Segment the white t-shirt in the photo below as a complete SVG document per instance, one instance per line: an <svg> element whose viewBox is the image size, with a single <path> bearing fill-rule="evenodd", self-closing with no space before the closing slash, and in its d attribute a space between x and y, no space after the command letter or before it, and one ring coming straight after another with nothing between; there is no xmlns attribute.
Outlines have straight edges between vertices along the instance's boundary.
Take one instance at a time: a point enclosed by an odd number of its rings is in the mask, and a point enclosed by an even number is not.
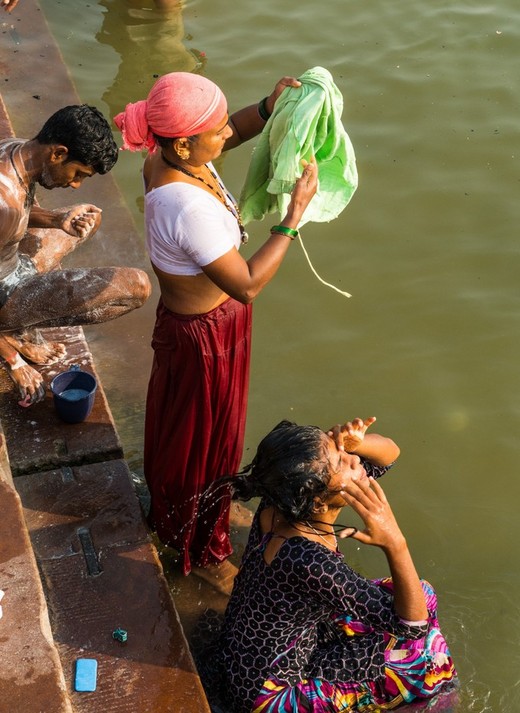
<svg viewBox="0 0 520 713"><path fill-rule="evenodd" d="M147 249L152 263L167 274L182 275L195 275L202 272L202 266L209 264L228 252L234 247L238 249L240 245L240 231L235 216L223 206L217 197L193 185L182 182L174 182L153 189L145 195L145 220Z"/></svg>

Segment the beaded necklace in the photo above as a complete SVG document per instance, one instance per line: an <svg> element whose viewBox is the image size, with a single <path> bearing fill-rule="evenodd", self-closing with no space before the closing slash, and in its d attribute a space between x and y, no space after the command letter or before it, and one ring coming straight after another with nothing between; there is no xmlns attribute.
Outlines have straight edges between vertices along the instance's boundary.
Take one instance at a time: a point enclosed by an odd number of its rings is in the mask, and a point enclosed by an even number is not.
<svg viewBox="0 0 520 713"><path fill-rule="evenodd" d="M194 174L182 166L171 161L161 151L161 156L164 162L170 167L183 173L188 176L201 182L207 186L217 197L227 210L234 216L237 221L240 233L242 244L246 244L249 238L248 234L243 224L238 206L229 193L225 189L215 173L205 164L204 164L221 190L220 192L216 187L212 185L202 177ZM227 202L223 192L224 192L228 199Z"/></svg>
<svg viewBox="0 0 520 713"><path fill-rule="evenodd" d="M33 205L34 201L35 186L35 182L29 183L29 189L22 179L16 167L13 156L15 149L20 148L19 145L16 145L11 148L9 155L10 161L20 185L23 189L26 195L24 202L24 208L29 208Z"/></svg>

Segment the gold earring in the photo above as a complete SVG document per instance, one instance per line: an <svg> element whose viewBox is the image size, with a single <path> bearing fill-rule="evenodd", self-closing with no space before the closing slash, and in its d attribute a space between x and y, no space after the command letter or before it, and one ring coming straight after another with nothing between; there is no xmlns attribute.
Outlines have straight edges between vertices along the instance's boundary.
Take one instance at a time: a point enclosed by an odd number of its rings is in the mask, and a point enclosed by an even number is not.
<svg viewBox="0 0 520 713"><path fill-rule="evenodd" d="M190 156L190 152L188 148L180 148L175 150L180 159L186 161L188 160Z"/></svg>

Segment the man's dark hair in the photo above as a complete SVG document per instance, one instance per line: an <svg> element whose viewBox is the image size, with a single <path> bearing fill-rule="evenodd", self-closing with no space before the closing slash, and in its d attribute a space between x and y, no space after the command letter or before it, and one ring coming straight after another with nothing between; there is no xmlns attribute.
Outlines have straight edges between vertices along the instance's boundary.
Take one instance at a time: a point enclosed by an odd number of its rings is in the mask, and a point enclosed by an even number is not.
<svg viewBox="0 0 520 713"><path fill-rule="evenodd" d="M53 114L46 122L34 140L46 145L61 144L68 149L68 160L75 160L93 168L98 174L104 174L111 170L118 158L118 150L108 122L96 107L84 104L64 107Z"/></svg>

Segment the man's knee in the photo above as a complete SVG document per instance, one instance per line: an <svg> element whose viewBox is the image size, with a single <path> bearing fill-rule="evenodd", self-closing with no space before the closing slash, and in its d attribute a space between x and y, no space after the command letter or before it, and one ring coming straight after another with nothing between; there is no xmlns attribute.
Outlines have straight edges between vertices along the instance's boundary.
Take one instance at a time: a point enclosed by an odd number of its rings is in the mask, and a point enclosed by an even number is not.
<svg viewBox="0 0 520 713"><path fill-rule="evenodd" d="M152 289L150 281L147 274L142 270L134 268L130 268L128 277L130 290L133 299L134 299L138 306L142 306L147 300L150 297Z"/></svg>

